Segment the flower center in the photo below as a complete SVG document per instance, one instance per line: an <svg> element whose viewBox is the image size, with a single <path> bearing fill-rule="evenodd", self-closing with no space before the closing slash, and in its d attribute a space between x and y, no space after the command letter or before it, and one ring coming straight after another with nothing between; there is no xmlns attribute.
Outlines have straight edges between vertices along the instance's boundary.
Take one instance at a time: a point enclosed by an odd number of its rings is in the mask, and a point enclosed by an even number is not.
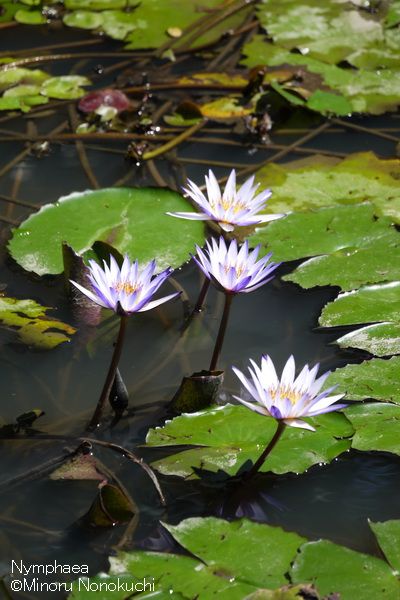
<svg viewBox="0 0 400 600"><path fill-rule="evenodd" d="M302 393L296 390L291 389L287 387L278 386L278 388L269 391L271 398L274 400L278 398L281 400L286 398L294 405L300 400L303 395Z"/></svg>
<svg viewBox="0 0 400 600"><path fill-rule="evenodd" d="M127 281L125 282L119 282L113 285L114 289L118 292L123 292L129 295L133 294L137 289L137 286L131 285L133 284Z"/></svg>

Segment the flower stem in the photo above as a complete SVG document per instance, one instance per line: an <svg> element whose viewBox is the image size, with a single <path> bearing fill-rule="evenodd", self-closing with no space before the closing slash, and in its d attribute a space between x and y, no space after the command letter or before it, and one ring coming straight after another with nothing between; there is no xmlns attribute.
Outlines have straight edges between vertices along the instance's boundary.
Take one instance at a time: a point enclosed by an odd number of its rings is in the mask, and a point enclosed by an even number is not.
<svg viewBox="0 0 400 600"><path fill-rule="evenodd" d="M210 364L209 371L213 371L216 369L218 361L221 351L224 339L230 311L231 304L232 302L233 294L225 294L225 303L222 317L213 353L212 358Z"/></svg>
<svg viewBox="0 0 400 600"><path fill-rule="evenodd" d="M249 471L244 475L244 480L247 480L251 478L256 474L267 458L276 445L283 433L286 427L286 425L282 420L278 420L277 428L273 437L260 456Z"/></svg>
<svg viewBox="0 0 400 600"><path fill-rule="evenodd" d="M210 281L206 276L205 278L202 286L195 306L193 310L193 313L197 313L201 312L206 297L210 286Z"/></svg>
<svg viewBox="0 0 400 600"><path fill-rule="evenodd" d="M102 416L103 411L110 394L115 377L122 351L128 317L126 315L122 315L120 319L120 325L118 335L110 365L104 385L94 413L87 427L87 430L93 430L98 426Z"/></svg>

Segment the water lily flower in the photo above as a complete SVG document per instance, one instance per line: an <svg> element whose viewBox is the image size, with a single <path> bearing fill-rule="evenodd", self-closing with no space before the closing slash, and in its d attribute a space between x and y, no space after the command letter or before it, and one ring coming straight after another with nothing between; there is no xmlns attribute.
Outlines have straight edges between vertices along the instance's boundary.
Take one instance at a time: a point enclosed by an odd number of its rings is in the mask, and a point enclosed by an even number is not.
<svg viewBox="0 0 400 600"><path fill-rule="evenodd" d="M330 373L329 371L317 378L319 363L310 369L308 365L304 366L299 375L295 379L295 361L293 355L289 358L279 379L272 361L268 355L263 355L260 368L254 361L250 360L252 367L248 367L250 377L246 377L239 369L231 367L243 385L256 402L250 402L238 396L233 396L248 408L263 415L270 416L287 425L315 431L315 428L300 418L310 417L334 411L345 407L347 404L334 404L339 400L343 398L344 394L329 395L338 386L332 386L320 392L323 385Z"/></svg>
<svg viewBox="0 0 400 600"><path fill-rule="evenodd" d="M120 314L129 315L133 313L148 311L177 296L180 292L174 293L157 300L151 299L173 270L170 266L158 275L154 275L156 264L154 259L140 273L138 261L131 262L126 255L120 269L115 259L111 254L109 267L105 260L103 268L93 260L89 261L89 272L88 279L92 285L92 290L86 288L71 279L72 284L95 303L103 307L108 308Z"/></svg>
<svg viewBox="0 0 400 600"><path fill-rule="evenodd" d="M169 215L181 218L195 220L207 220L216 221L225 232L232 232L236 226L251 226L281 218L284 214L274 214L262 215L258 213L264 209L267 201L271 195L271 191L267 189L255 195L260 184L254 185L254 176L250 177L237 191L236 184L236 172L232 169L222 194L218 181L211 169L205 178L207 191L207 198L194 182L188 179L188 188L183 189L195 203L201 212L197 213L187 212L166 213Z"/></svg>
<svg viewBox="0 0 400 600"><path fill-rule="evenodd" d="M204 251L196 245L197 255L193 259L208 279L212 281L220 291L228 294L247 293L259 288L273 278L272 274L278 267L280 263L269 262L272 255L271 252L257 261L261 244L250 252L247 240L239 249L236 240L231 241L228 247L222 235L217 242L214 238L206 243L206 247Z"/></svg>

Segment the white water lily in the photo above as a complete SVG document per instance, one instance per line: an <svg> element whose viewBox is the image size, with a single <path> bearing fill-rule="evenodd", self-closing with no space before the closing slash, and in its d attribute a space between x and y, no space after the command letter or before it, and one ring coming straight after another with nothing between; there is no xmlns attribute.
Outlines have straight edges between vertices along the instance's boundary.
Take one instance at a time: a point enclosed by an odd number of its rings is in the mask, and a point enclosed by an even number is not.
<svg viewBox="0 0 400 600"><path fill-rule="evenodd" d="M317 378L319 363L310 369L308 365L304 366L299 375L295 377L296 370L294 357L290 355L279 380L272 359L267 355L263 355L260 368L254 361L250 360L251 366L247 367L251 377L246 377L239 369L231 367L243 385L253 398L255 402L250 402L238 396L233 396L241 403L252 410L266 416L270 416L292 427L298 427L315 431L315 428L301 419L303 417L310 417L334 411L345 407L345 404L334 404L339 400L343 398L344 394L329 395L338 386L333 386L324 390L320 391L330 373L329 371Z"/></svg>
<svg viewBox="0 0 400 600"><path fill-rule="evenodd" d="M258 214L264 208L272 193L269 188L255 195L260 184L254 184L254 176L250 177L238 190L236 183L236 172L232 169L223 192L213 172L209 169L209 174L205 177L207 192L207 197L194 182L188 179L188 187L183 189L201 211L199 213L185 212L167 213L168 215L191 220L207 220L216 221L225 232L232 232L236 226L251 226L281 218L285 214Z"/></svg>

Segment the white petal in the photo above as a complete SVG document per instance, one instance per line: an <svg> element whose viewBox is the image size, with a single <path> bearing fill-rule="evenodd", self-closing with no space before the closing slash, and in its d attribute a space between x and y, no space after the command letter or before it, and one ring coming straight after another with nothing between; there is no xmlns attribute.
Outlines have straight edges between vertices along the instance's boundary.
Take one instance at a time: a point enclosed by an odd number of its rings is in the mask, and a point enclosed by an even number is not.
<svg viewBox="0 0 400 600"><path fill-rule="evenodd" d="M164 214L171 216L185 219L194 220L211 220L211 216L204 213L179 212L174 213L170 212L168 212Z"/></svg>
<svg viewBox="0 0 400 600"><path fill-rule="evenodd" d="M287 425L291 427L300 428L312 431L316 431L314 427L304 421L297 419L283 419L283 422Z"/></svg>
<svg viewBox="0 0 400 600"><path fill-rule="evenodd" d="M291 355L286 363L281 376L281 381L282 387L287 387L291 388L293 384L295 373L295 361L293 355Z"/></svg>
<svg viewBox="0 0 400 600"><path fill-rule="evenodd" d="M177 297L182 292L177 292L160 299L149 302L137 312L144 312L152 309L164 303L173 298Z"/></svg>
<svg viewBox="0 0 400 600"><path fill-rule="evenodd" d="M269 413L266 408L263 407L256 403L254 403L248 402L239 397L234 395L233 397L244 405L248 408L255 412L256 412L264 416L269 416Z"/></svg>

